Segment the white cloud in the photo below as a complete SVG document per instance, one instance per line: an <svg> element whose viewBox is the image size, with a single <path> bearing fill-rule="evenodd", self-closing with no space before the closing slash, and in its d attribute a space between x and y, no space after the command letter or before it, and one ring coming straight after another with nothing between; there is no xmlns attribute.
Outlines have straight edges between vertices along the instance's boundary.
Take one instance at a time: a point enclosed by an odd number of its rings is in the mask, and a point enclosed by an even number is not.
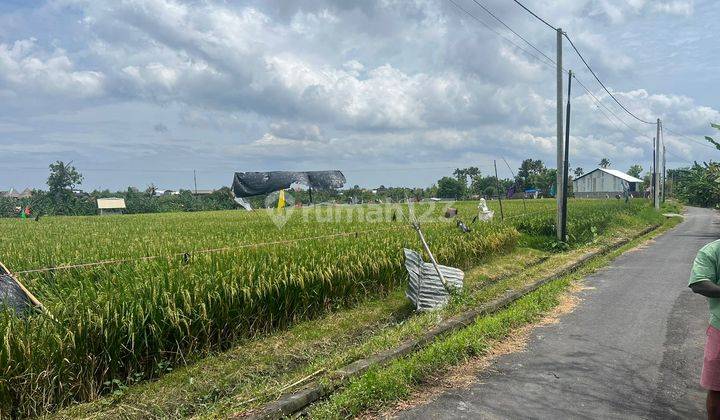
<svg viewBox="0 0 720 420"><path fill-rule="evenodd" d="M446 2L437 0L402 2L375 1L349 2L328 0L304 1L187 2L178 0L62 0L44 12L74 17L75 27L55 31L59 38L39 41L24 35L16 40L0 36L0 95L13 108L5 122L0 116L0 130L12 137L12 144L40 141L31 137L38 133L59 143L58 156L78 145L64 138L79 139L102 150L119 150L130 141L137 143L142 156L164 156L169 166L190 156L210 162L231 159L238 165L280 169L288 165L323 166L340 161L370 166L402 160L417 162L491 160L501 155L516 161L524 157L544 158L551 167L555 148L555 72L513 45L508 44ZM677 131L698 136L706 130L709 121L720 120L719 108L673 92L683 92L683 84L660 89L647 86L644 42L655 38L642 24L659 25L662 19L675 21L694 12L692 1L604 0L538 2L549 20L563 25L613 92L631 111L650 122L659 116ZM599 158L609 156L620 165L648 159L647 136L653 137L655 128L635 122L598 88L595 94L637 131L604 119L589 95L580 95L575 84L571 134L574 165L594 165ZM555 36L512 4L500 0L488 0L489 7L552 58ZM587 86L596 86L569 48L565 49L566 67L573 66ZM683 157L698 151L678 138L669 140ZM484 20L487 16L469 1L463 4ZM11 127L33 127L28 133ZM630 34L618 37L618 27ZM694 43L703 38L684 36Z"/></svg>
<svg viewBox="0 0 720 420"><path fill-rule="evenodd" d="M668 2L653 2L652 9L657 12L665 13L675 15L685 16L689 16L693 14L694 10L694 4L693 0L675 0Z"/></svg>
<svg viewBox="0 0 720 420"><path fill-rule="evenodd" d="M270 134L283 138L292 140L313 141L324 141L324 139L319 126L313 124L293 123L286 121L282 121L280 122L275 122L270 124Z"/></svg>
<svg viewBox="0 0 720 420"><path fill-rule="evenodd" d="M104 74L98 71L76 70L72 62L61 48L49 53L38 48L35 39L30 38L16 41L12 44L0 43L0 82L5 88L18 94L23 93L40 93L49 95L85 98L99 96L103 91Z"/></svg>

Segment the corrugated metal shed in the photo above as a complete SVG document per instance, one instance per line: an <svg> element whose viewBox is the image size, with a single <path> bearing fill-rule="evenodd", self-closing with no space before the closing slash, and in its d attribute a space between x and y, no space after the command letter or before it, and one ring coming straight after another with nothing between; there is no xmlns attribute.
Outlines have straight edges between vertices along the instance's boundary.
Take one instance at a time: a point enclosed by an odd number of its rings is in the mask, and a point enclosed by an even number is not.
<svg viewBox="0 0 720 420"><path fill-rule="evenodd" d="M598 168L572 180L574 196L578 198L606 198L625 194L626 190L631 195L636 196L641 194L643 180L614 169Z"/></svg>
<svg viewBox="0 0 720 420"><path fill-rule="evenodd" d="M601 171L628 182L639 183L643 182L643 180L632 176L621 171L614 169L601 168L597 168L574 179L574 181L579 180L591 174L596 171Z"/></svg>

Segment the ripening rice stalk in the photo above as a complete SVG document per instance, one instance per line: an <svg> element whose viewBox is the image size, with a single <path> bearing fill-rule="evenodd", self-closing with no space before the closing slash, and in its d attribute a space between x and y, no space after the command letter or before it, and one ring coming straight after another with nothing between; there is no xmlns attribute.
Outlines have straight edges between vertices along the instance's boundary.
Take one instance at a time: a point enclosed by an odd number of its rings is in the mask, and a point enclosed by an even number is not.
<svg viewBox="0 0 720 420"><path fill-rule="evenodd" d="M208 351L226 349L238 340L266 333L335 308L355 304L367 296L380 295L403 284L406 278L403 264L402 247L420 249L415 233L404 220L379 222L349 221L347 215L333 222L306 221L297 213L279 230L264 213L214 212L132 216L44 218L41 223L20 223L16 220L0 220L0 226L6 234L0 243L2 260L15 271L70 263L182 253L195 250L324 235L339 232L369 231L363 234L259 247L238 247L221 252L193 254L186 265L181 256L86 268L29 274L21 277L55 316L55 320L40 315L21 320L7 312L0 312L0 329L4 336L0 348L0 417L37 415L77 401L87 401L114 389L119 381L125 384L162 375L168 367ZM540 214L473 226L473 232L464 235L451 223L425 223L423 229L441 264L470 268L489 256L511 251L517 244L521 234L553 236L552 213ZM571 208L570 223L578 241L590 239L598 229L606 229L618 215L638 212L638 206L622 206L614 202L589 202ZM475 203L459 203L460 213L468 223L476 210ZM508 215L523 214L521 202L504 203ZM540 209L550 208L546 202L537 202Z"/></svg>

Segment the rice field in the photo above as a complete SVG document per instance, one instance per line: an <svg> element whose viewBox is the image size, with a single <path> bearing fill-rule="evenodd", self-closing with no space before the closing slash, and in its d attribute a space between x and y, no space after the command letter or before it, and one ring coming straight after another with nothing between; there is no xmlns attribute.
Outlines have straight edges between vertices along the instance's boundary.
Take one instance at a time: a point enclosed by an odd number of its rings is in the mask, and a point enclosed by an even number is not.
<svg viewBox="0 0 720 420"><path fill-rule="evenodd" d="M178 364L233 345L238 340L273 331L291 323L360 302L364 297L382 294L405 283L402 247L421 249L414 231L408 224L408 208L404 205L367 205L248 212L234 211L93 217L45 217L38 222L0 219L0 259L43 302L51 316L35 315L22 320L8 311L0 312L0 329L4 338L0 350L0 417L39 415L72 403L90 400L127 384L156 377ZM445 209L442 204L420 204L413 207L439 263L467 268L490 256L508 252L523 242L553 245L555 202L548 200L502 202L506 222L474 223L470 233L462 233L453 222L441 217ZM613 225L648 223L658 217L642 199L626 204L616 200L570 200L569 227L571 245L586 243ZM463 222L470 224L478 203L455 203ZM499 220L498 202L490 203ZM99 261L109 262L101 265L81 265Z"/></svg>

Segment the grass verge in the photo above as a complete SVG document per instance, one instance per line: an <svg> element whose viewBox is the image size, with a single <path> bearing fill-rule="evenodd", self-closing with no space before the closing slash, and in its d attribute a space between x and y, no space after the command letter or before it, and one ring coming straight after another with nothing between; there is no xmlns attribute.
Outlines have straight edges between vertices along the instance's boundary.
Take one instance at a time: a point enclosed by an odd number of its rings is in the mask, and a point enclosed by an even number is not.
<svg viewBox="0 0 720 420"><path fill-rule="evenodd" d="M209 355L174 371L169 372L157 381L139 383L130 387L120 386L114 394L89 403L69 407L53 415L54 418L92 417L97 418L172 418L205 415L221 417L236 411L251 409L276 398L292 384L320 370L333 370L353 360L392 346L405 337L420 333L440 320L436 315L407 318L414 312L404 295L404 289L396 289L385 297L368 300L354 308L337 312L314 320L299 323L284 331L242 342L229 351ZM469 271L466 284L469 290L477 290L502 281L548 259L547 253L530 248L519 248L506 255L490 258L481 266Z"/></svg>
<svg viewBox="0 0 720 420"><path fill-rule="evenodd" d="M165 375L158 381L135 384L131 387L119 386L115 394L90 403L71 407L56 414L60 418L90 417L97 418L157 418L200 417L223 418L239 412L249 412L304 384L303 378L322 379L331 371L353 361L396 346L405 339L417 337L443 320L470 307L497 297L511 289L516 289L573 262L586 252L603 247L619 236L630 236L649 224L649 220L629 218L622 228L612 229L589 244L566 252L553 254L528 248L519 248L507 255L489 259L480 266L466 273L466 290L442 311L409 316L412 312L401 289L395 290L385 297L368 300L354 308L340 311L318 319L297 324L284 331L244 341L229 351L211 355Z"/></svg>
<svg viewBox="0 0 720 420"><path fill-rule="evenodd" d="M309 413L312 418L328 419L345 418L358 415L364 412L378 410L390 404L407 398L429 378L451 367L474 357L487 354L492 347L511 333L515 329L538 320L556 306L570 285L607 264L620 254L658 235L677 224L680 220L670 219L661 228L634 240L607 254L596 258L575 272L545 285L515 302L503 310L491 315L480 318L471 326L436 341L427 347L405 358L397 360L385 367L376 367L351 381L343 391L335 394L326 401L313 407Z"/></svg>

